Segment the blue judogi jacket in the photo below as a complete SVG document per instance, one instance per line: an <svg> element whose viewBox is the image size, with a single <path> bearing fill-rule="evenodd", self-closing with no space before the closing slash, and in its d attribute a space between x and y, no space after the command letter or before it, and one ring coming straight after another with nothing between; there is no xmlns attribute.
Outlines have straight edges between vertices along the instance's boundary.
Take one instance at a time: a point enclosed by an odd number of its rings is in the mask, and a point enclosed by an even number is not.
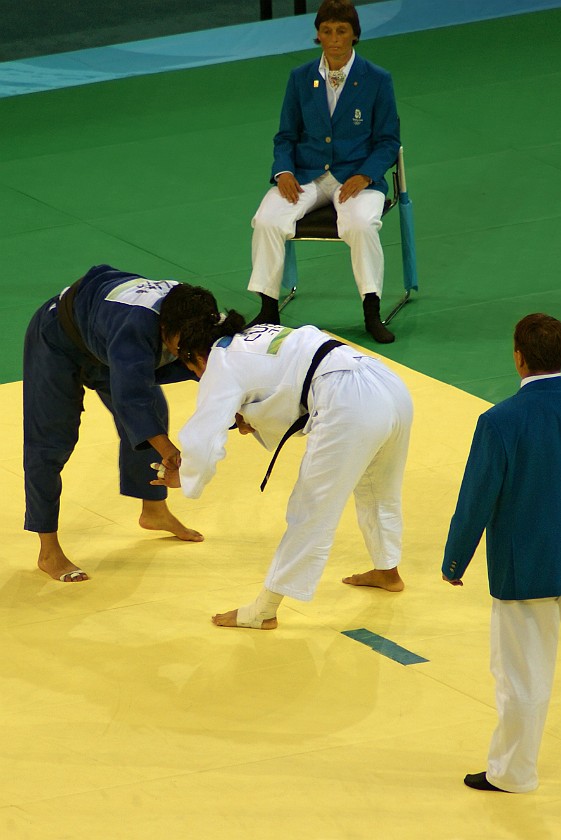
<svg viewBox="0 0 561 840"><path fill-rule="evenodd" d="M561 377L552 376L527 382L515 395L491 408L479 417L446 545L442 572L448 579L461 579L486 528L488 576L491 595L500 600L522 600L561 596Z"/></svg>
<svg viewBox="0 0 561 840"><path fill-rule="evenodd" d="M388 188L384 175L396 160L400 146L398 118L391 76L388 72L356 55L333 115L330 116L326 91L326 83L319 71L320 58L293 70L290 75L281 112L279 130L274 139L274 159L272 177L282 171L291 171L300 183L307 183L330 171L341 184L354 174L363 174L373 179L370 188L387 194Z"/></svg>
<svg viewBox="0 0 561 840"><path fill-rule="evenodd" d="M167 429L155 407L156 403L154 391L162 384L197 378L194 374L166 350L162 343L160 332L159 313L162 301L177 281L154 281L104 265L91 267L84 277L74 301L74 318L85 345L107 370L113 407L124 426L133 449L144 447L147 439L160 434L167 434Z"/></svg>

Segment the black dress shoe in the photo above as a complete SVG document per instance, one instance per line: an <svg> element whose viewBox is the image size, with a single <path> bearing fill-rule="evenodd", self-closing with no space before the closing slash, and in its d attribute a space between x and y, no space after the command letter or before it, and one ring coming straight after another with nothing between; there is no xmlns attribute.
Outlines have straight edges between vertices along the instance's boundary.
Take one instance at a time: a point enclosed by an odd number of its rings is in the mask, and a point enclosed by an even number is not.
<svg viewBox="0 0 561 840"><path fill-rule="evenodd" d="M507 792L495 786L488 781L486 777L486 773L484 771L476 774L467 774L464 779L464 784L469 787L477 790L501 792Z"/></svg>
<svg viewBox="0 0 561 840"><path fill-rule="evenodd" d="M376 293L367 293L364 298L363 303L363 308L366 331L373 337L376 342L384 344L392 343L395 339L394 334L389 331L381 321L380 312L380 299Z"/></svg>
<svg viewBox="0 0 561 840"><path fill-rule="evenodd" d="M250 321L246 326L247 328L262 324L269 324L280 325L280 315L279 311L278 300L270 297L259 292L262 302L261 309L257 316Z"/></svg>

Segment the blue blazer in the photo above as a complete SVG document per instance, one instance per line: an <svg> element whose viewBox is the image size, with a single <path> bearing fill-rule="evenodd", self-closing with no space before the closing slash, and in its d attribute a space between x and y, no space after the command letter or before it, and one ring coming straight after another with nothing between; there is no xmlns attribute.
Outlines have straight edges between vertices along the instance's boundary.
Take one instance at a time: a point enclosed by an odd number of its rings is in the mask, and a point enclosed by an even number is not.
<svg viewBox="0 0 561 840"><path fill-rule="evenodd" d="M281 112L279 130L274 139L274 159L271 182L274 182L274 175L282 171L291 171L300 183L308 183L328 171L341 183L356 174L364 174L372 179L371 188L387 194L388 188L384 175L397 159L400 143L398 118L391 76L386 70L374 65L355 54L355 59L332 117L327 102L326 83L319 71L320 58L292 70L290 75Z"/></svg>
<svg viewBox="0 0 561 840"><path fill-rule="evenodd" d="M491 596L503 600L520 600L561 596L561 377L549 377L527 383L512 397L488 410L479 418L448 537L442 571L450 579L461 579L486 528L488 574Z"/></svg>

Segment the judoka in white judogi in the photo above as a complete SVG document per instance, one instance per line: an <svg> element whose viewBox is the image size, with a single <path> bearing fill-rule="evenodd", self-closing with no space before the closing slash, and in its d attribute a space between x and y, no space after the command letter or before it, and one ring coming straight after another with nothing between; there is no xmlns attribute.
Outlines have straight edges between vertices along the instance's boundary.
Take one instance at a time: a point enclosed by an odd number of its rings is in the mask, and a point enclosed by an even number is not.
<svg viewBox="0 0 561 840"><path fill-rule="evenodd" d="M287 528L273 558L265 582L266 589L280 597L286 595L306 602L312 598L326 563L342 511L350 494L354 491L358 521L375 570L396 570L401 558L402 517L401 492L412 417L412 402L403 381L380 361L344 345L334 348L320 363L312 379L308 400L309 418L302 432L307 436L307 446L286 513ZM252 428L255 438L269 450L275 449L287 429L305 411L300 403L303 382L315 352L329 337L311 325L294 330L272 325L261 325L217 341L212 347L200 382L196 412L179 433L182 455L180 478L183 493L190 498L198 498L224 456L227 436L237 414ZM239 609L235 626L259 626L267 620L261 611L249 610L249 617Z"/></svg>

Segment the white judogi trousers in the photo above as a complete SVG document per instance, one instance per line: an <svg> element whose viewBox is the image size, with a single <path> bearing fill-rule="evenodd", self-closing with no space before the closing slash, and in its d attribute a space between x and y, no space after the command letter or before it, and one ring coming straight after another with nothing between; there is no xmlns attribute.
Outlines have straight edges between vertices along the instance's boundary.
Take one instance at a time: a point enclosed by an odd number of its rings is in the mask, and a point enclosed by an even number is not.
<svg viewBox="0 0 561 840"><path fill-rule="evenodd" d="M379 235L385 199L384 194L378 190L366 189L342 204L339 200L340 184L329 172L317 179L303 186L297 204L292 204L282 197L277 187L272 187L264 197L253 219L252 258L253 269L248 289L278 299L282 280L285 256L285 240L295 236L296 222L308 212L332 202L337 210L339 236L350 247L353 272L360 295L375 292L380 298L382 293L384 270L384 258Z"/></svg>
<svg viewBox="0 0 561 840"><path fill-rule="evenodd" d="M522 601L505 601L493 599L491 621L491 670L496 682L496 699L498 715L498 724L491 741L488 758L487 780L498 787L512 793L521 793L533 790L538 787L537 761L554 678L561 614L561 598L548 598Z"/></svg>
<svg viewBox="0 0 561 840"><path fill-rule="evenodd" d="M411 398L405 385L395 374L375 359L363 356L356 370L333 371L313 379L309 397L310 419L308 424L307 447L301 464L298 478L289 500L286 515L287 527L268 571L265 586L271 591L305 601L312 598L328 558L337 526L347 500L354 491L358 522L374 567L378 569L392 569L400 562L402 529L401 492L413 412Z"/></svg>

